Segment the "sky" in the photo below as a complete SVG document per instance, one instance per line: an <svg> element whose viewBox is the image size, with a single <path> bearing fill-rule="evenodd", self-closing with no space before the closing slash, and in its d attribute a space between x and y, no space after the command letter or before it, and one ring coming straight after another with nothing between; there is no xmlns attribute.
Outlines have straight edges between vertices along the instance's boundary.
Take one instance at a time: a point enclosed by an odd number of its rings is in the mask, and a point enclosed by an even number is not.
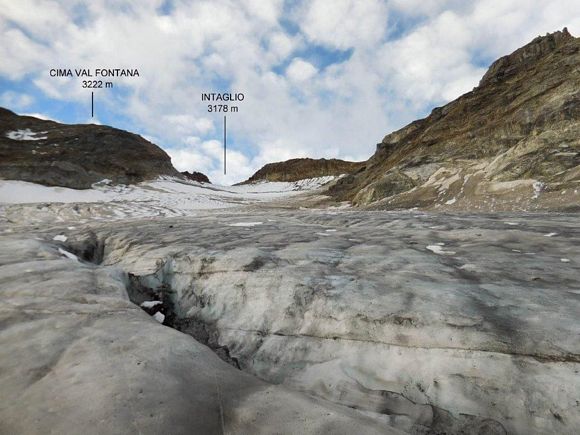
<svg viewBox="0 0 580 435"><path fill-rule="evenodd" d="M541 35L567 27L574 36L580 35L580 2L567 0L111 0L0 0L0 105L14 111L67 123L100 123L135 132L162 147L169 154L176 169L205 172L214 183L227 184L242 181L266 163L300 157L366 160L384 136L474 88L491 63ZM139 78L112 78L113 89L94 89L95 113L91 118L91 90L81 88L81 78L50 77L51 68L138 68ZM228 135L227 174L223 175L223 113L209 113L200 95L205 92L241 92L245 96L236 113L227 113Z"/></svg>

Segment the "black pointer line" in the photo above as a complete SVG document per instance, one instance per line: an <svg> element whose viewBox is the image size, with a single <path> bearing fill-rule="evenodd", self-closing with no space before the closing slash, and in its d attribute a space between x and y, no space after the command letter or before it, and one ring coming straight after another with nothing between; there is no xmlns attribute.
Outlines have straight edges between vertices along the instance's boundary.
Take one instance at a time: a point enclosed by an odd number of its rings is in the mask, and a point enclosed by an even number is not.
<svg viewBox="0 0 580 435"><path fill-rule="evenodd" d="M94 93L92 90L91 95L91 117L94 117Z"/></svg>
<svg viewBox="0 0 580 435"><path fill-rule="evenodd" d="M227 127L226 117L224 114L223 129L223 145L224 147L223 151L224 165L224 175L226 175L226 160L227 140L227 133L226 135Z"/></svg>

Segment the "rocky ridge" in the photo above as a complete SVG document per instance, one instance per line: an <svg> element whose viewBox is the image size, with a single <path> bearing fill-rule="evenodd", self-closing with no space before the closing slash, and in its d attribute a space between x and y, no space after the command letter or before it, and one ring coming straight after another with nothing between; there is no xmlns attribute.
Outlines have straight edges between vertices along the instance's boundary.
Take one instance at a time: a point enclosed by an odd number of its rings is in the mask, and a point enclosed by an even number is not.
<svg viewBox="0 0 580 435"><path fill-rule="evenodd" d="M107 126L95 125L67 125L28 116L20 116L4 108L0 108L0 179L27 181L52 186L59 186L77 189L89 189L92 184L107 179L116 184L130 184L162 176L181 176L171 163L171 159L162 149L138 135Z"/></svg>
<svg viewBox="0 0 580 435"><path fill-rule="evenodd" d="M192 172L184 171L180 173L188 180L202 183L206 183L211 184L211 183L208 177L204 174L200 172L194 171Z"/></svg>
<svg viewBox="0 0 580 435"><path fill-rule="evenodd" d="M435 108L430 115L386 136L378 146L376 152L366 163L365 168L340 180L329 190L334 199L352 201L355 205L383 209L411 208L484 211L519 210L580 210L580 41L565 29L536 39L525 46L493 63L476 88L443 107Z"/></svg>
<svg viewBox="0 0 580 435"><path fill-rule="evenodd" d="M281 162L270 163L265 165L247 180L241 184L245 184L262 181L268 181L277 182L279 181L290 182L314 178L330 176L337 176L350 173L359 169L365 164L361 162L351 162L338 159L327 159L297 158Z"/></svg>

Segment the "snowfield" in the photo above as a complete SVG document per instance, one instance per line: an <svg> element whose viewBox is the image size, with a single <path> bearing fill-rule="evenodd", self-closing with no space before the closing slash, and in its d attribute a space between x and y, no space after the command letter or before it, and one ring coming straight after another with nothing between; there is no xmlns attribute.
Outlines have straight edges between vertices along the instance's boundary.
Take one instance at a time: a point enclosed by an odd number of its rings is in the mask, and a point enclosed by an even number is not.
<svg viewBox="0 0 580 435"><path fill-rule="evenodd" d="M235 186L223 186L193 182L169 177L165 177L133 185L110 185L109 179L93 184L92 189L78 190L63 187L47 186L22 181L8 180L0 180L0 216L7 205L43 204L32 209L27 207L28 211L37 214L47 210L55 211L55 205L76 204L73 208L61 206L58 212L63 219L74 216L75 218L114 219L137 218L156 216L174 217L192 215L196 210L222 209L263 202L297 195L307 191L315 190L338 177L322 177L291 182L264 182Z"/></svg>
<svg viewBox="0 0 580 435"><path fill-rule="evenodd" d="M201 433L271 433L255 429L275 427L280 433L368 434L485 433L572 434L580 422L577 410L580 369L578 276L580 235L576 214L437 214L416 211L378 212L304 207L325 192L315 190L330 179L322 178L293 183L258 183L231 187L164 178L124 187L104 180L83 191L14 181L0 181L0 286L5 306L0 332L1 392L11 406L0 409L0 421L21 429L17 433L46 433L45 404L48 403L62 421L87 424L85 409L96 410L94 418L112 425L102 433L115 433L114 427L128 427L143 416L147 428L153 404L162 429L193 426ZM109 407L111 397L133 405L133 413L117 413L118 407ZM95 397L102 397L107 406L94 406ZM214 419L221 406L227 420Z"/></svg>

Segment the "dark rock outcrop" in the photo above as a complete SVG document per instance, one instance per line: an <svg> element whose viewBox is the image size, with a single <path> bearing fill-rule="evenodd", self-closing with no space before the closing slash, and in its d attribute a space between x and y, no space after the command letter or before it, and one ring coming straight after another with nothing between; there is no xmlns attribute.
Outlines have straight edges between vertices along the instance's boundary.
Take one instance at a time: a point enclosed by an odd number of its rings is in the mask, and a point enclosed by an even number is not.
<svg viewBox="0 0 580 435"><path fill-rule="evenodd" d="M385 209L419 207L464 210L530 210L547 209L572 210L580 206L580 38L575 38L566 29L535 39L525 46L493 63L476 88L443 107L435 108L430 115L386 136L378 146L374 155L366 162L365 169L339 180L330 190L335 199L352 201L355 205Z"/></svg>
<svg viewBox="0 0 580 435"><path fill-rule="evenodd" d="M324 159L298 158L282 162L270 163L263 167L242 184L250 183L260 181L276 181L291 182L304 179L328 176L336 176L353 172L363 167L364 163L360 162L351 162L338 159Z"/></svg>
<svg viewBox="0 0 580 435"><path fill-rule="evenodd" d="M509 55L503 56L493 63L483 77L479 84L481 86L491 83L497 83L517 73L525 66L531 66L540 59L573 39L567 28L563 30L535 38L532 42L518 49Z"/></svg>
<svg viewBox="0 0 580 435"><path fill-rule="evenodd" d="M162 176L180 176L179 172L172 166L170 158L162 149L138 135L107 126L95 125L67 125L27 116L20 116L6 109L0 108L0 178L27 181L47 185L83 189L90 188L93 183L106 179L110 179L113 183L130 184Z"/></svg>
<svg viewBox="0 0 580 435"><path fill-rule="evenodd" d="M200 172L195 171L193 172L184 171L180 173L188 180L202 183L206 183L211 184L211 183L208 177L204 174Z"/></svg>

